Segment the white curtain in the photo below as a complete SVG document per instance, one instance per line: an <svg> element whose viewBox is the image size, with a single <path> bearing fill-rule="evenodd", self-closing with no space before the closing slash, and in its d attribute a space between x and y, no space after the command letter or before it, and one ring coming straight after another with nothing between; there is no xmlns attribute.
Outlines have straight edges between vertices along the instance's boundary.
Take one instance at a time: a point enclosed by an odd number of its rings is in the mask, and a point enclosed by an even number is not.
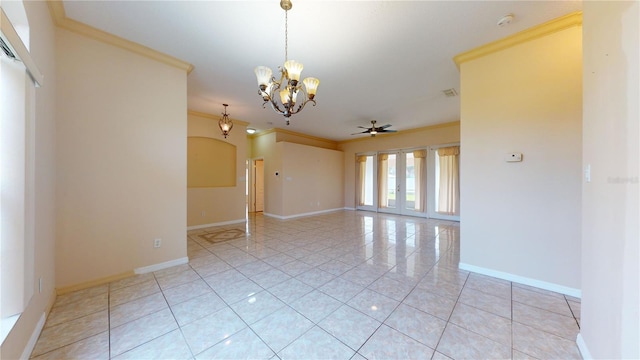
<svg viewBox="0 0 640 360"><path fill-rule="evenodd" d="M459 186L459 160L460 146L453 146L438 149L439 175L438 212L450 215L459 215L459 199L460 195Z"/></svg>
<svg viewBox="0 0 640 360"><path fill-rule="evenodd" d="M388 207L388 184L387 180L388 164L388 154L378 154L378 198L379 208L383 208Z"/></svg>
<svg viewBox="0 0 640 360"><path fill-rule="evenodd" d="M418 150L413 152L414 162L415 186L415 202L414 209L417 211L425 211L426 197L426 192L424 191L426 172L425 170L426 166L426 160L427 150Z"/></svg>
<svg viewBox="0 0 640 360"><path fill-rule="evenodd" d="M366 166L367 156L365 155L363 156L357 156L356 159L357 172L356 174L357 178L356 201L357 205L361 206L365 205L366 189L365 183L366 177Z"/></svg>

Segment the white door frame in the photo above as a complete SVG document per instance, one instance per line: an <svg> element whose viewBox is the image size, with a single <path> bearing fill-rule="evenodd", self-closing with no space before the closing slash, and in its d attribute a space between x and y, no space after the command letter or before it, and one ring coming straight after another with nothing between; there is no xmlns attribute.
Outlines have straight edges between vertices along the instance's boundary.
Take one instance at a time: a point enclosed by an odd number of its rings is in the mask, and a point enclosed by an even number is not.
<svg viewBox="0 0 640 360"><path fill-rule="evenodd" d="M248 212L256 212L256 176L255 172L256 166L256 161L262 160L264 165L264 157L258 157L256 158L252 158L250 162L250 168L249 175L250 179L249 194L249 205ZM264 198L263 200L263 211L264 209ZM264 178L263 180L264 183ZM264 173L263 176L264 177Z"/></svg>
<svg viewBox="0 0 640 360"><path fill-rule="evenodd" d="M376 152L368 152L364 153L360 153L356 154L356 158L359 156L373 156L373 172L372 170L373 178L373 200L372 205L363 205L361 206L357 204L357 194L355 197L355 206L357 210L377 211L378 197L377 186L378 180L377 173L378 169L377 154ZM357 161L355 165L356 167L356 181L358 181L357 176L358 170L359 172L358 165ZM358 184L356 184L356 192L358 189Z"/></svg>

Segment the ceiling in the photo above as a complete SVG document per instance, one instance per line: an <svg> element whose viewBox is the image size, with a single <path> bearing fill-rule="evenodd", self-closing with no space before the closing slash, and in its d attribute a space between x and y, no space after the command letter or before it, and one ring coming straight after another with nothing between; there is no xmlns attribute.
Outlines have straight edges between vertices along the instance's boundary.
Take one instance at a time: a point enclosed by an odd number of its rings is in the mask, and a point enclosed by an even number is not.
<svg viewBox="0 0 640 360"><path fill-rule="evenodd" d="M188 109L216 115L223 111L223 103L227 103L232 118L247 122L255 129L280 128L334 140L345 140L359 137L350 135L375 119L379 125L390 123L392 129L403 130L460 120L460 97L446 97L442 91L453 87L459 93L459 72L452 58L458 54L574 11L581 10L581 1L341 1L293 0L293 7L289 12L289 58L304 63L303 77L312 76L320 79L316 108L310 104L298 114L291 117L291 124L287 127L284 117L273 112L269 106L263 110L253 69L258 65L265 65L275 70L284 63L284 13L277 0L237 1L63 1L67 17L146 46L193 64L195 68L188 76ZM504 27L497 26L498 19L509 13L515 14L514 22Z"/></svg>

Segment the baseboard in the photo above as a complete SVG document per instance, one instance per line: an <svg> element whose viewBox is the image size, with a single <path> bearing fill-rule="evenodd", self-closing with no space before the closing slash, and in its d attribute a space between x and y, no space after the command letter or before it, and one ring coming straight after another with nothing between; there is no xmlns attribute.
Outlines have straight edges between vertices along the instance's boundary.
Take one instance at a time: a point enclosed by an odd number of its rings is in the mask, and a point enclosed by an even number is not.
<svg viewBox="0 0 640 360"><path fill-rule="evenodd" d="M58 288L56 290L57 295L60 295L92 287L96 286L101 285L133 276L135 272L129 271L127 272L107 277L89 281L74 285Z"/></svg>
<svg viewBox="0 0 640 360"><path fill-rule="evenodd" d="M356 209L357 208L348 207L344 207L343 210L355 211Z"/></svg>
<svg viewBox="0 0 640 360"><path fill-rule="evenodd" d="M582 333L578 333L576 340L577 345L581 355L583 359L588 360L593 359L581 334Z"/></svg>
<svg viewBox="0 0 640 360"><path fill-rule="evenodd" d="M263 212L263 215L266 216L276 218L281 220L285 220L302 217L317 215L334 212L343 210L343 208L337 208L333 209L329 209L320 211L304 213L296 214L292 215L284 216Z"/></svg>
<svg viewBox="0 0 640 360"><path fill-rule="evenodd" d="M514 282L547 290L579 298L581 298L581 290L560 285L539 280L529 278L508 273L499 271L462 263L458 264L460 269L485 275Z"/></svg>
<svg viewBox="0 0 640 360"><path fill-rule="evenodd" d="M235 224L242 223L246 222L247 220L243 218L244 219L240 219L223 222L214 223L198 225L189 226L187 227L187 231L192 230L196 230L204 228L220 226Z"/></svg>
<svg viewBox="0 0 640 360"><path fill-rule="evenodd" d="M44 326L46 318L47 317L45 312L43 312L26 345L20 358L21 359L28 360L34 348Z"/></svg>
<svg viewBox="0 0 640 360"><path fill-rule="evenodd" d="M143 274L160 270L178 265L187 264L189 260L187 256L182 258L176 259L165 262L152 265L138 268L134 269L134 274Z"/></svg>

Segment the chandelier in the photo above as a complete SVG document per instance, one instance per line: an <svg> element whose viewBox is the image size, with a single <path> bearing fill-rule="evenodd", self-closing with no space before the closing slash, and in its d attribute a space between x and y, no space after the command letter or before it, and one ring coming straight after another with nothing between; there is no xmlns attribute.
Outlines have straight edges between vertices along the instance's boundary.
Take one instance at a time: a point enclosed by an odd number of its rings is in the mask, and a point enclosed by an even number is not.
<svg viewBox="0 0 640 360"><path fill-rule="evenodd" d="M263 100L263 108L269 103L273 110L277 113L283 115L286 119L286 124L289 125L289 118L303 109L307 103L312 102L315 107L316 103L314 99L320 81L316 78L310 77L306 78L301 82L305 85L304 89L300 83L300 76L304 65L296 61L288 59L288 10L292 9L292 4L290 0L280 0L280 6L285 12L285 61L283 67L278 67L281 74L279 81L274 77L271 68L264 66L259 66L254 69L257 79L259 87L259 94Z"/></svg>
<svg viewBox="0 0 640 360"><path fill-rule="evenodd" d="M232 120L228 118L229 114L227 112L227 108L228 104L223 104L224 108L224 113L222 113L223 117L219 119L219 126L225 139L226 139L230 132L233 126L233 124Z"/></svg>

